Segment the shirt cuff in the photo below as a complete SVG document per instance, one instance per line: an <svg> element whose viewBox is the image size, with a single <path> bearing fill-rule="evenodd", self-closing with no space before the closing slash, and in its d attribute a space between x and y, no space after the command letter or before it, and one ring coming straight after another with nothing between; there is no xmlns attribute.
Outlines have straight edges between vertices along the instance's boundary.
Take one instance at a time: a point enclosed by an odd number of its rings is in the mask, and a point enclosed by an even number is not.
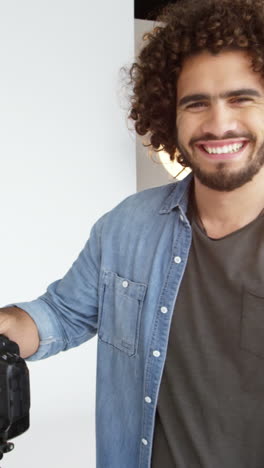
<svg viewBox="0 0 264 468"><path fill-rule="evenodd" d="M31 356L25 360L33 361L46 358L59 352L64 349L65 345L64 341L60 333L58 332L60 327L55 315L51 311L47 303L40 298L39 298L30 302L23 302L11 304L6 307L16 307L20 308L29 314L36 324L40 339L40 344L38 350Z"/></svg>

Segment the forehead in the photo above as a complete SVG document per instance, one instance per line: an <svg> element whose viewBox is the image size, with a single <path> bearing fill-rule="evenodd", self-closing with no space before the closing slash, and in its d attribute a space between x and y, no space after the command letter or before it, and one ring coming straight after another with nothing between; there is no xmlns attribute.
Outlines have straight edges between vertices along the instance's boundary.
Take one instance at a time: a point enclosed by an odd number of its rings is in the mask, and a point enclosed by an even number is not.
<svg viewBox="0 0 264 468"><path fill-rule="evenodd" d="M241 51L229 51L223 52L217 55L213 55L206 51L191 57L188 57L183 63L182 69L179 76L177 84L177 94L178 98L191 93L205 93L213 95L230 90L255 87L254 88L261 92L264 90L264 84L263 79L260 74L253 71L252 69L250 56L245 52Z"/></svg>

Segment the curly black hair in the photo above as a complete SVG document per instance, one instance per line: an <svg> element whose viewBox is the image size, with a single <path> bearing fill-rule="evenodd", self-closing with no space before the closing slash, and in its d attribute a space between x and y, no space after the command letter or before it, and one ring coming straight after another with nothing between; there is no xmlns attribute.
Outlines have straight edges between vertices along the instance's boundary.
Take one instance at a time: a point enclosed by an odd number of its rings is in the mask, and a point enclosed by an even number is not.
<svg viewBox="0 0 264 468"><path fill-rule="evenodd" d="M181 0L176 3L168 5L157 19L159 25L152 31L144 36L146 44L142 49L137 60L131 67L129 71L133 89L130 104L129 118L135 121L136 132L140 135L149 135L150 146L156 151L163 149L169 154L171 160L177 159L184 167L188 166L177 147L176 114L176 84L184 59L205 50L215 54L228 50L246 50L252 60L252 69L264 76L264 0Z"/></svg>

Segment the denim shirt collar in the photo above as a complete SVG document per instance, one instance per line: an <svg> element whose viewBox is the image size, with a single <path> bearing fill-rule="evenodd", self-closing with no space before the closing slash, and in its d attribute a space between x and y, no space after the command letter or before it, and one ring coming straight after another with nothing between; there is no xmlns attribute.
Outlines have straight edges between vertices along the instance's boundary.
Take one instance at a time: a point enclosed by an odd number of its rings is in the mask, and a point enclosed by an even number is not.
<svg viewBox="0 0 264 468"><path fill-rule="evenodd" d="M183 213L186 213L187 211L189 195L189 190L191 186L191 183L193 179L193 175L191 172L188 176L181 181L173 184L173 188L169 195L166 199L162 207L159 212L161 214L169 214L174 208L179 207Z"/></svg>

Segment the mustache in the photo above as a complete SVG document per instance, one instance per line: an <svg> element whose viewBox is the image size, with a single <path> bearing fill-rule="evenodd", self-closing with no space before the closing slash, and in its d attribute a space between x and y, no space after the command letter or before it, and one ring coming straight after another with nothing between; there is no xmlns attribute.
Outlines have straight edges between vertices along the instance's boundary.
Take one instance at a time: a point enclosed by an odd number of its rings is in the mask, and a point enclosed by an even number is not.
<svg viewBox="0 0 264 468"><path fill-rule="evenodd" d="M230 131L228 131L220 137L215 135L211 133L206 133L197 137L193 137L188 144L193 145L201 140L204 141L219 141L227 139L234 139L245 138L250 141L254 142L256 141L256 137L250 133L246 132L242 133L237 133Z"/></svg>

